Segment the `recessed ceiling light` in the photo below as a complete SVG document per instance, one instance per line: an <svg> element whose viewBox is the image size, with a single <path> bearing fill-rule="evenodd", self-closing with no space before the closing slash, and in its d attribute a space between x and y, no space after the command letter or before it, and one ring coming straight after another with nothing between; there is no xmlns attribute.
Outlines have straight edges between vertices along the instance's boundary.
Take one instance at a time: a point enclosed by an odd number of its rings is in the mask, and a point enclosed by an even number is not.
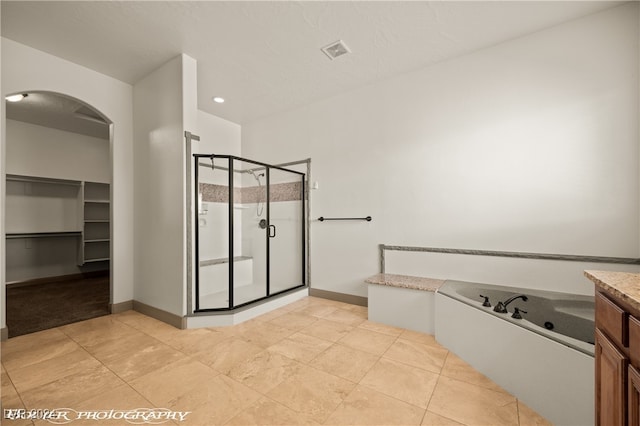
<svg viewBox="0 0 640 426"><path fill-rule="evenodd" d="M25 93L26 94L18 94L7 96L5 99L10 102L18 102L22 100L29 95Z"/></svg>
<svg viewBox="0 0 640 426"><path fill-rule="evenodd" d="M217 96L216 96L212 98L213 101L217 103L224 103L225 101L225 99L221 97Z"/></svg>

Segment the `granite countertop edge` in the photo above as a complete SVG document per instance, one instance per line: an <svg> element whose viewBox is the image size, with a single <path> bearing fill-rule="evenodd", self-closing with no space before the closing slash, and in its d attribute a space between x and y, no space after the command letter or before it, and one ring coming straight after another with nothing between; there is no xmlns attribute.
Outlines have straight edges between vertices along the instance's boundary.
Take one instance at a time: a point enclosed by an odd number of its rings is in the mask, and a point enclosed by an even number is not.
<svg viewBox="0 0 640 426"><path fill-rule="evenodd" d="M597 286L624 301L636 309L640 311L640 274L636 273L624 272L600 271L588 270L583 274L592 281Z"/></svg>
<svg viewBox="0 0 640 426"><path fill-rule="evenodd" d="M370 277L365 280L365 283L393 287L435 292L438 290L445 280L423 277L383 273L379 273Z"/></svg>

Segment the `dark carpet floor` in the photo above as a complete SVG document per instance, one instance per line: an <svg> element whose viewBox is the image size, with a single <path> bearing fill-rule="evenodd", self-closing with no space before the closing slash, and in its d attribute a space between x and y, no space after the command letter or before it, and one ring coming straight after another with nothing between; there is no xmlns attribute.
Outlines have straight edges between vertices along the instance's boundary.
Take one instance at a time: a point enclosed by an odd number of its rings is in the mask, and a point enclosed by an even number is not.
<svg viewBox="0 0 640 426"><path fill-rule="evenodd" d="M14 287L10 286L6 288L7 310L7 325L10 338L63 325L109 314L110 289L108 276L101 276L75 280Z"/></svg>

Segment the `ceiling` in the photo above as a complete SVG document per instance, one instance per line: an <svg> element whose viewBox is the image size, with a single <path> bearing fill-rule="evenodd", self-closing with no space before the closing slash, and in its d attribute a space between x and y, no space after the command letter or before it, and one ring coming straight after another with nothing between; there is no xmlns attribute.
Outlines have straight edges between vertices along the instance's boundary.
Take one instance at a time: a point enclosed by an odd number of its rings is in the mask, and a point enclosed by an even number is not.
<svg viewBox="0 0 640 426"><path fill-rule="evenodd" d="M182 52L198 61L198 105L200 109L240 124L306 104L527 34L573 19L624 3L612 1L435 1L311 1L307 2L261 1L99 1L1 1L2 36L52 54L131 84ZM319 49L341 38L353 52L332 61ZM212 103L213 95L226 98L225 104Z"/></svg>

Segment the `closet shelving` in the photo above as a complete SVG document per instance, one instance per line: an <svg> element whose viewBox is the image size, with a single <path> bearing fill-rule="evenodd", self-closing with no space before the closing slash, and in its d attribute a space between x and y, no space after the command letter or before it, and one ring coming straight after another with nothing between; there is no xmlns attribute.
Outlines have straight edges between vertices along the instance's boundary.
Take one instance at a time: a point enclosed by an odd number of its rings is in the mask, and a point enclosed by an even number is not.
<svg viewBox="0 0 640 426"><path fill-rule="evenodd" d="M96 262L110 261L110 184L104 183L7 174L7 224L6 239L31 239L74 238L78 239L78 265Z"/></svg>
<svg viewBox="0 0 640 426"><path fill-rule="evenodd" d="M110 189L109 184L92 182L83 182L83 237L81 254L82 258L82 264L86 263L108 261L110 258Z"/></svg>

